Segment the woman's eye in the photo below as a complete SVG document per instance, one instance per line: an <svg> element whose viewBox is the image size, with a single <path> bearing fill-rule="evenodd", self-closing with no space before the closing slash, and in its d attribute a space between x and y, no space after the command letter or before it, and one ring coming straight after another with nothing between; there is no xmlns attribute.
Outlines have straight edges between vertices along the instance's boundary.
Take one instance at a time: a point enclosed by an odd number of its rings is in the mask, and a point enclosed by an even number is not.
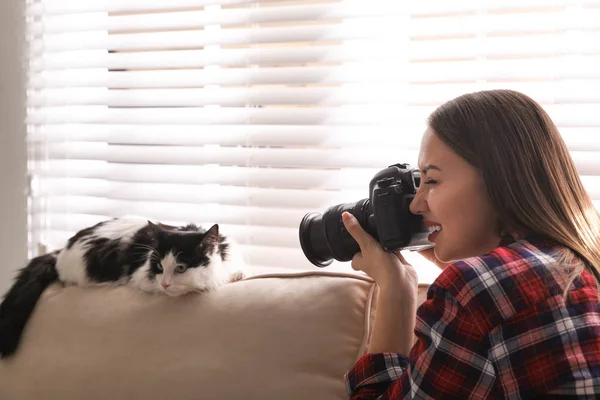
<svg viewBox="0 0 600 400"><path fill-rule="evenodd" d="M436 180L430 179L424 182L424 183L428 185L434 185L438 183Z"/></svg>
<svg viewBox="0 0 600 400"><path fill-rule="evenodd" d="M187 270L187 266L183 265L177 265L175 269L176 272L178 273L182 273L186 271Z"/></svg>

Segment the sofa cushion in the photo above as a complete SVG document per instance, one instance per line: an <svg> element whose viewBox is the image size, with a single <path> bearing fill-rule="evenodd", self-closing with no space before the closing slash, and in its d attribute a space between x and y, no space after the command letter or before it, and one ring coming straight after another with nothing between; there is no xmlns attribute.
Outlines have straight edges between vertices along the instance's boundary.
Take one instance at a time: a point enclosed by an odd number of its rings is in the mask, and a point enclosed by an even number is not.
<svg viewBox="0 0 600 400"><path fill-rule="evenodd" d="M361 275L321 271L260 275L227 285L214 292L175 298L138 292L126 287L101 287L89 288L52 286L44 293L25 331L21 345L14 357L0 362L0 398L5 400L54 399L68 400L125 399L346 399L343 375L365 350L373 317L375 286L370 278Z"/></svg>

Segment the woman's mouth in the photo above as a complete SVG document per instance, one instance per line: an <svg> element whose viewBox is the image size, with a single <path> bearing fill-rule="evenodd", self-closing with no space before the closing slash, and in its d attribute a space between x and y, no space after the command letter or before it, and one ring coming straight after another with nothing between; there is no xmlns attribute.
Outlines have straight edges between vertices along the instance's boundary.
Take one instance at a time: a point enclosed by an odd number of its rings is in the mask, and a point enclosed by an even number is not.
<svg viewBox="0 0 600 400"><path fill-rule="evenodd" d="M429 225L428 228L431 233L429 234L428 239L430 243L435 243L435 240L441 231L442 229L441 225Z"/></svg>

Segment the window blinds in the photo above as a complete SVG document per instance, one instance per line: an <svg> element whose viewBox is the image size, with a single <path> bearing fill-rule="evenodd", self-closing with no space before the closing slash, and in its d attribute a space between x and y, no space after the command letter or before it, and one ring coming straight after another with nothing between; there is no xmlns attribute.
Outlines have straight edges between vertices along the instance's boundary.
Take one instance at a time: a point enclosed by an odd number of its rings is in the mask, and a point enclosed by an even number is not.
<svg viewBox="0 0 600 400"><path fill-rule="evenodd" d="M220 223L223 232L239 241L251 266L299 269L313 268L300 251L297 226L305 212L322 211L332 205L368 197L368 182L375 172L398 161L415 165L426 116L443 102L464 93L483 89L512 88L538 99L559 126L593 200L600 201L600 14L600 1L537 0L400 2L395 0L252 1L236 0L89 0L81 3L64 0L29 0L27 14L29 46L28 115L29 170L31 179L30 208L30 250L35 253L41 245L56 249L76 230L109 217L138 215L171 223ZM435 272L423 266L425 282Z"/></svg>

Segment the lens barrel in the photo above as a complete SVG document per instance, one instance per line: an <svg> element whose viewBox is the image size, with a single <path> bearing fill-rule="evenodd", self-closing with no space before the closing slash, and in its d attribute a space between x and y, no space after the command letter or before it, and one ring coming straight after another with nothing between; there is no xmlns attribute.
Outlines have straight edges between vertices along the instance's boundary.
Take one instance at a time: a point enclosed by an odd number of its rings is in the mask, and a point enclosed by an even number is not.
<svg viewBox="0 0 600 400"><path fill-rule="evenodd" d="M364 199L354 203L349 203L332 206L323 213L314 212L306 214L301 221L299 229L299 237L302 250L309 261L318 267L325 267L331 264L334 259L341 261L350 261L355 254L360 251L358 244L345 228L341 216L343 212L348 211L355 217L363 228L377 239L377 233L370 223L369 199Z"/></svg>

